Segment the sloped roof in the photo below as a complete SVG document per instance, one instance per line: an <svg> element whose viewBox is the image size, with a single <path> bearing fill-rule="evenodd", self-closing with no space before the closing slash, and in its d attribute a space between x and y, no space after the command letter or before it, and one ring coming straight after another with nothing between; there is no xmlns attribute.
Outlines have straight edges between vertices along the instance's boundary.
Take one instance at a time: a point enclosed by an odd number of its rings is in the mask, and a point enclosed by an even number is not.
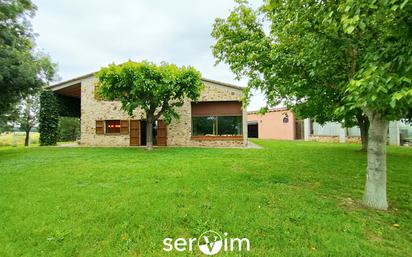
<svg viewBox="0 0 412 257"><path fill-rule="evenodd" d="M71 86L78 83L82 80L86 79L95 75L98 72L93 72L64 81L48 86L51 90L58 89L60 89ZM233 89L242 90L245 88L243 87L224 82L222 82L206 78L202 78L202 82L207 82L217 84L221 86L228 87Z"/></svg>

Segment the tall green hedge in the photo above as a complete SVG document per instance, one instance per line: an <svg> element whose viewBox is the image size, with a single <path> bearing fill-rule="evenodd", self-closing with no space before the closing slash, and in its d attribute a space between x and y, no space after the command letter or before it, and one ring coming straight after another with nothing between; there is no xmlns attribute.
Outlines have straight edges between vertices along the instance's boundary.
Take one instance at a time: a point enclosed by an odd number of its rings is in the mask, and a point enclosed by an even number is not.
<svg viewBox="0 0 412 257"><path fill-rule="evenodd" d="M40 137L39 141L41 146L56 145L58 139L59 119L59 105L56 97L54 93L50 90L46 90L41 93L40 98L39 126Z"/></svg>

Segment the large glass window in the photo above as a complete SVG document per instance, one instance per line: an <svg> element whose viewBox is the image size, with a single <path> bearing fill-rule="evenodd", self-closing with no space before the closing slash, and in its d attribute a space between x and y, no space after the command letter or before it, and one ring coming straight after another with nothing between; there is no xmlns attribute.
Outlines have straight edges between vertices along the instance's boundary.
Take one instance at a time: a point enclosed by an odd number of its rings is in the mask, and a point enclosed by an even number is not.
<svg viewBox="0 0 412 257"><path fill-rule="evenodd" d="M106 133L120 133L120 127L121 129L120 120L107 120L105 121L106 125Z"/></svg>
<svg viewBox="0 0 412 257"><path fill-rule="evenodd" d="M192 136L231 136L242 135L242 116L202 116L198 117L192 117Z"/></svg>
<svg viewBox="0 0 412 257"><path fill-rule="evenodd" d="M240 116L219 116L217 120L217 124L218 130L217 128L218 135L242 135L242 117Z"/></svg>
<svg viewBox="0 0 412 257"><path fill-rule="evenodd" d="M215 135L216 129L216 117L214 116L204 116L202 117L193 117L192 120L192 135L195 136Z"/></svg>

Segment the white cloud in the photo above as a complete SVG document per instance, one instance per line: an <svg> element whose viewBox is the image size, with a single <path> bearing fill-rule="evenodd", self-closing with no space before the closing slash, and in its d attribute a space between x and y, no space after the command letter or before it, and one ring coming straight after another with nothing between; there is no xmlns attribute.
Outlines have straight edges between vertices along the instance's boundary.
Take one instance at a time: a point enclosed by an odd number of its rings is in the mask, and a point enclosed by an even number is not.
<svg viewBox="0 0 412 257"><path fill-rule="evenodd" d="M235 81L234 76L226 65L213 66L215 62L210 47L214 41L210 35L214 19L218 17L226 17L234 5L234 1L210 0L178 0L174 1L158 0L120 0L116 1L106 0L61 0L57 1L43 0L33 0L38 7L37 14L33 21L34 31L39 34L37 41L38 47L45 50L59 66L59 75L65 80L97 70L101 67L113 62L119 63L131 59L137 61L145 59L156 62L164 61L181 65L191 65L201 71L204 77L246 86L246 81ZM251 104L248 109L253 110L257 109L265 103L262 95L252 98Z"/></svg>

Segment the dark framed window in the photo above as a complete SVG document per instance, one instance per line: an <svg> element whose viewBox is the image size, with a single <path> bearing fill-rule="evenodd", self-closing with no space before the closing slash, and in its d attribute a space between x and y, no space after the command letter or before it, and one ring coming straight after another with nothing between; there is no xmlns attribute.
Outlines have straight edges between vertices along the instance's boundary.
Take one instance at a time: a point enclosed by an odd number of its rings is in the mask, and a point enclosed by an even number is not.
<svg viewBox="0 0 412 257"><path fill-rule="evenodd" d="M120 120L107 120L105 121L106 129L106 134L119 134L121 129L121 127Z"/></svg>
<svg viewBox="0 0 412 257"><path fill-rule="evenodd" d="M237 136L242 135L242 116L196 116L192 118L192 136Z"/></svg>
<svg viewBox="0 0 412 257"><path fill-rule="evenodd" d="M203 116L201 117L193 117L192 120L192 135L195 136L216 135L216 116Z"/></svg>
<svg viewBox="0 0 412 257"><path fill-rule="evenodd" d="M222 136L231 135L235 136L236 135L242 135L242 116L218 116L217 119L217 134Z"/></svg>

